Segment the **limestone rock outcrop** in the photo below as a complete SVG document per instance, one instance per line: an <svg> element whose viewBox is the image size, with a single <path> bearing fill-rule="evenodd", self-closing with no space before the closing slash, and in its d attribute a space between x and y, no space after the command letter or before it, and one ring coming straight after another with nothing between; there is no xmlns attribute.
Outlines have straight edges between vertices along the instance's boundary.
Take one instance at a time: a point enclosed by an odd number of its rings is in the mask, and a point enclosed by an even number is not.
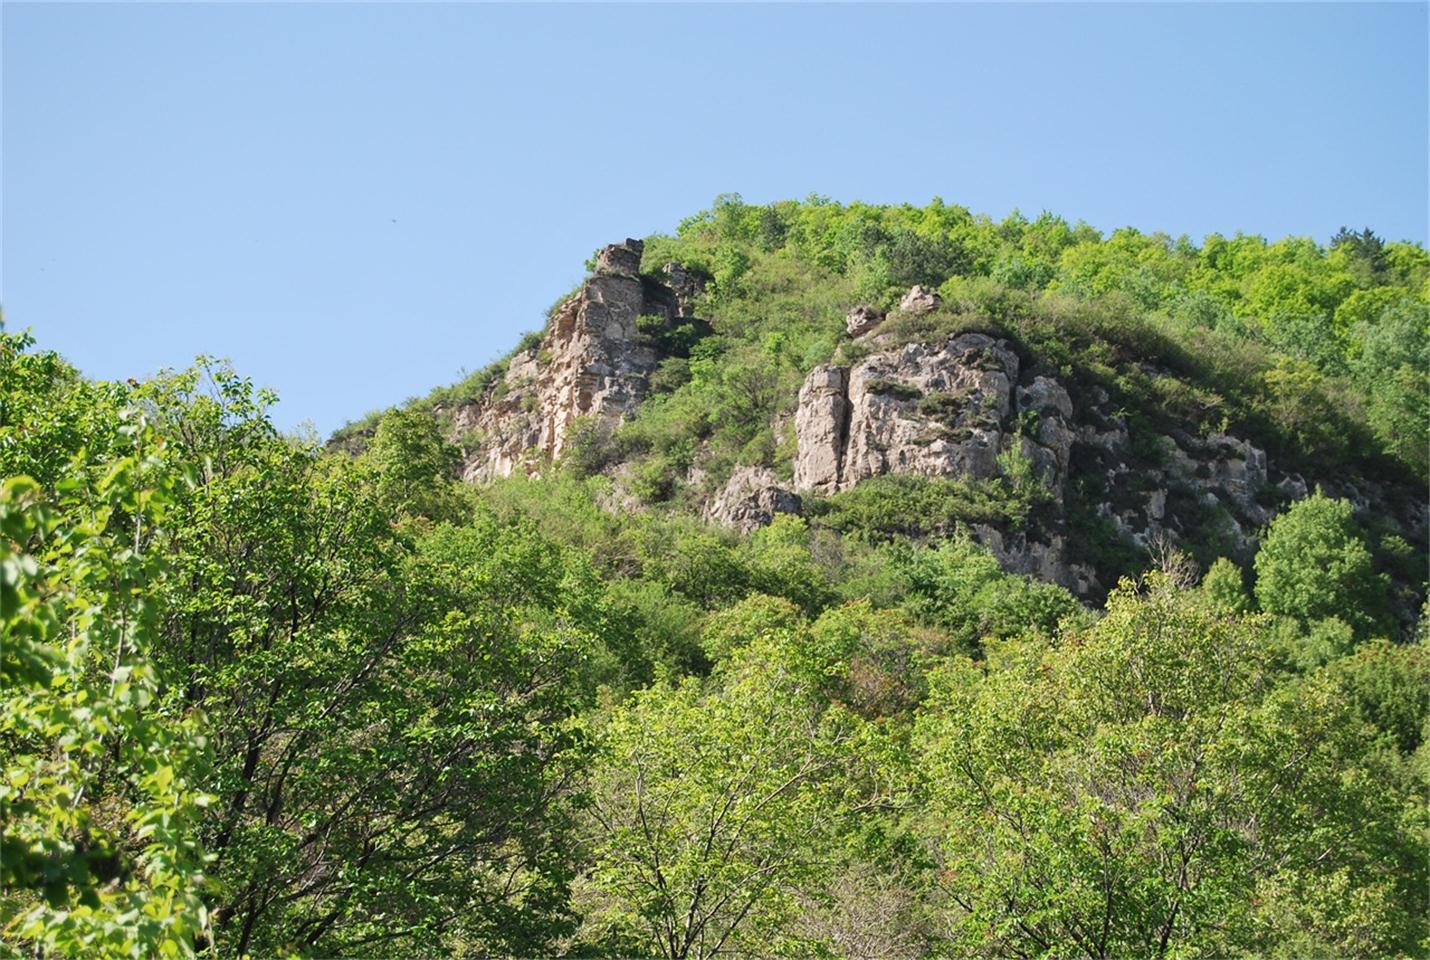
<svg viewBox="0 0 1430 960"><path fill-rule="evenodd" d="M465 452L464 479L475 481L534 471L563 455L578 423L593 431L608 432L634 411L647 393L649 376L660 360L655 348L636 329L640 316L663 316L667 321L690 315L692 298L699 292L699 283L678 264L665 265L669 286L640 277L642 241L628 240L602 248L597 254L595 274L555 310L539 345L512 357L503 378L481 398L457 409L452 416L453 433Z"/></svg>
<svg viewBox="0 0 1430 960"><path fill-rule="evenodd" d="M1101 589L1095 572L1088 564L1069 562L1066 538L1057 532L1049 536L1047 542L1032 539L1026 531L1004 531L987 524L975 524L969 529L973 537L993 555L1005 570L1035 577L1046 582L1060 584L1078 596L1085 596Z"/></svg>
<svg viewBox="0 0 1430 960"><path fill-rule="evenodd" d="M1100 387L1085 386L1079 403L1052 371L1025 369L1011 343L978 333L963 333L936 344L911 343L869 354L846 368L828 364L814 368L801 388L795 419L797 446L793 485L796 492L829 496L877 476L890 473L984 481L1000 478L1021 458L1048 494L1049 509L1026 531L979 524L970 529L1008 568L1062 584L1084 596L1105 589L1089 564L1073 558L1086 552L1069 525L1072 509L1106 522L1127 543L1145 548L1191 535L1204 543L1211 534L1227 553L1245 562L1252 554L1262 527L1286 504L1307 494L1308 484L1299 475L1278 473L1264 451L1245 439L1221 432L1199 437L1180 431L1133 440L1124 414ZM1348 489L1337 494L1370 503L1375 497Z"/></svg>
<svg viewBox="0 0 1430 960"><path fill-rule="evenodd" d="M798 451L795 467L795 488L827 494L846 489L870 477L890 472L981 479L997 476L1013 406L1013 389L1019 374L1019 359L1006 343L975 332L954 337L937 347L912 342L895 351L871 355L848 370L825 364L811 372L802 388L796 419Z"/></svg>
<svg viewBox="0 0 1430 960"><path fill-rule="evenodd" d="M885 312L874 307L866 305L860 305L851 309L846 316L846 329L849 336L853 338L861 337L872 330L885 319Z"/></svg>
<svg viewBox="0 0 1430 960"><path fill-rule="evenodd" d="M605 276L624 276L634 278L639 276L644 242L628 238L623 243L606 245L597 252L595 274Z"/></svg>
<svg viewBox="0 0 1430 960"><path fill-rule="evenodd" d="M746 533L772 522L777 514L798 514L801 510L801 498L778 482L773 472L767 468L743 466L737 468L706 510L707 518L724 526Z"/></svg>
<svg viewBox="0 0 1430 960"><path fill-rule="evenodd" d="M924 342L901 343L899 331L882 328L886 314L862 304L846 314L849 363L818 365L806 376L793 410L779 410L771 427L778 449L794 431L793 482L784 485L769 467L740 466L723 486L713 483L697 450L684 483L704 492L706 519L745 533L803 508L803 496L832 496L882 474L901 474L1003 485L985 488L988 503L1013 502L1017 510L984 514L967 528L1007 568L1066 586L1082 597L1096 599L1126 565L1126 546L1158 552L1166 545L1190 541L1247 563L1267 522L1318 485L1332 496L1346 497L1365 518L1391 504L1403 528L1422 541L1430 521L1430 505L1390 484L1286 473L1250 440L1224 431L1195 436L1165 418L1131 417L1103 386L1029 356L1004 339L971 331ZM609 509L639 509L640 501L629 494L632 463L613 462L601 441L644 402L664 345L711 327L697 316L703 290L700 275L674 262L643 276L641 241L627 240L598 250L593 275L553 311L540 342L510 357L504 370L474 400L440 412L464 453L464 478L473 481L540 471L572 450L596 452L591 462L615 479ZM921 315L941 306L937 291L916 285L901 299L900 312ZM665 322L670 339L651 329L651 317ZM1144 362L1148 376L1165 375Z"/></svg>
<svg viewBox="0 0 1430 960"><path fill-rule="evenodd" d="M940 295L936 291L921 285L915 285L903 297L900 304L900 310L905 313L916 314L928 313L936 309L942 302Z"/></svg>
<svg viewBox="0 0 1430 960"><path fill-rule="evenodd" d="M846 371L831 364L822 364L811 371L800 390L796 421L798 453L794 469L795 488L829 494L839 489L846 443L849 403Z"/></svg>
<svg viewBox="0 0 1430 960"><path fill-rule="evenodd" d="M1062 502L1064 485L1068 477L1073 446L1076 436L1073 424L1073 405L1067 390L1053 378L1036 375L1030 385L1017 388L1016 403L1020 418L1031 416L1034 426L1032 436L1024 436L1021 442L1022 453L1031 461L1039 480L1051 491L1058 502Z"/></svg>
<svg viewBox="0 0 1430 960"><path fill-rule="evenodd" d="M840 487L848 487L870 477L890 472L985 479L997 475L1005 422L1011 410L1011 393L1018 374L1018 358L1006 345L981 334L964 334L937 348L912 342L894 353L875 354L855 366L849 374L849 427L840 476Z"/></svg>

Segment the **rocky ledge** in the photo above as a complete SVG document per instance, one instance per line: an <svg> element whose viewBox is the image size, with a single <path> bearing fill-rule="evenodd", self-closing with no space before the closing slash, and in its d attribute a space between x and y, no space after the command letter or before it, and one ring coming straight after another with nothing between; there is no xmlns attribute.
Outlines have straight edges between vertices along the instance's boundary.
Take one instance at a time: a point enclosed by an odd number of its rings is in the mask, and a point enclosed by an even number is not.
<svg viewBox="0 0 1430 960"><path fill-rule="evenodd" d="M463 478L476 482L519 472L537 472L563 454L579 421L606 433L636 409L647 393L649 377L661 357L638 331L639 317L661 317L668 323L690 315L692 299L699 293L699 283L679 263L666 264L663 283L640 276L643 242L628 238L624 243L609 245L597 252L595 273L583 282L579 290L557 307L539 344L512 356L504 378L485 396L454 411L451 424L464 452Z"/></svg>
<svg viewBox="0 0 1430 960"><path fill-rule="evenodd" d="M1265 451L1243 438L1221 432L1199 437L1178 431L1133 443L1125 417L1100 388L1084 389L1079 403L1061 379L1025 365L1011 343L979 333L963 333L937 343L910 343L869 354L851 366L821 365L812 370L801 388L795 419L797 447L792 494L832 495L881 474L903 474L980 481L1004 477L1010 468L1025 470L1046 489L1048 509L1025 529L1001 529L984 523L969 528L1008 568L1060 583L1082 596L1096 596L1107 588L1091 565L1076 559L1092 552L1076 539L1089 525L1069 523L1073 509L1096 518L1097 537L1117 539L1148 549L1190 540L1216 543L1223 554L1249 561L1264 525L1285 505L1308 494L1311 485L1302 476L1278 470ZM1387 491L1320 479L1329 494L1348 497L1368 514L1371 503L1386 503ZM1426 509L1399 518L1403 527L1424 536ZM850 322L862 335L873 324ZM923 291L912 291L906 300L919 300Z"/></svg>
<svg viewBox="0 0 1430 960"><path fill-rule="evenodd" d="M845 330L873 352L846 366L824 364L813 368L802 385L793 419L797 445L792 484L782 484L768 467L740 467L706 505L707 519L746 532L802 509L804 497L833 495L883 474L904 474L981 482L1003 478L1042 485L1046 495L1036 518L1021 527L974 524L969 530L1010 569L1062 584L1083 597L1095 598L1108 588L1087 558L1111 540L1149 548L1189 541L1215 544L1220 553L1247 562L1265 525L1279 510L1319 482L1330 495L1347 497L1368 517L1373 504L1384 514L1388 490L1283 472L1250 440L1222 432L1198 437L1179 430L1133 442L1124 414L1099 387L1066 383L1055 372L1027 362L1010 341L970 331L935 342L894 344L878 332L886 315L870 306L850 310ZM689 323L701 283L678 263L666 264L658 280L641 274L642 243L630 239L598 252L594 273L556 309L539 344L512 357L504 376L484 396L451 412L452 431L464 448L464 478L473 481L541 471L568 450L578 427L604 436L636 410L649 391L649 378L662 358L638 322ZM1419 542L1425 538L1427 508L1421 503L1401 509L1395 519ZM903 298L900 313L919 313L938 307L937 293L916 287Z"/></svg>

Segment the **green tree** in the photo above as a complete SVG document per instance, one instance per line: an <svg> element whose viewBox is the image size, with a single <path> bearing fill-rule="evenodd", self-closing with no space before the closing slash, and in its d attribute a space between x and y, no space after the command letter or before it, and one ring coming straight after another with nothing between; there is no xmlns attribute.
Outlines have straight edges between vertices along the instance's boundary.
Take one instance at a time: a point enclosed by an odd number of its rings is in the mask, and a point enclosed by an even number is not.
<svg viewBox="0 0 1430 960"><path fill-rule="evenodd" d="M1373 319L1363 319L1353 325L1349 333L1352 346L1351 374L1368 398L1368 417L1371 426L1384 448L1419 470L1422 476L1430 472L1430 308L1427 304L1400 297L1391 302Z"/></svg>
<svg viewBox="0 0 1430 960"><path fill-rule="evenodd" d="M944 858L939 872L954 906L950 916L960 948L984 954L1108 956L1215 956L1273 952L1375 955L1414 950L1424 935L1425 846L1412 799L1418 789L1395 754L1381 750L1334 677L1323 671L1274 687L1262 621L1226 617L1154 578L1141 590L1127 582L1110 598L1105 619L1052 643L1039 639L1004 647L991 667L955 661L938 677L932 707L920 720L918 740L931 821Z"/></svg>
<svg viewBox="0 0 1430 960"><path fill-rule="evenodd" d="M420 537L393 527L394 514L422 490L392 485L381 461L325 458L276 434L248 384L218 370L216 388L199 392L193 375L154 386L153 402L184 440L184 458L208 466L175 508L167 550L177 573L165 597L164 656L184 681L180 694L210 716L216 761L212 784L220 800L206 827L223 891L215 932L222 951L270 954L290 947L322 954L404 955L436 944L521 953L540 952L566 928L563 788L582 754L569 719L591 696L591 675L576 667L604 657L595 632L606 628L594 577L527 526L510 527L487 517L460 528L439 525Z"/></svg>
<svg viewBox="0 0 1430 960"><path fill-rule="evenodd" d="M795 637L777 633L763 636L733 658L720 689L708 693L693 678L674 686L661 683L639 693L610 717L602 732L589 815L593 829L593 893L587 935L619 952L675 958L707 957L744 948L765 951L787 940L800 908L797 894L822 882L828 861L828 846L841 816L841 776L851 761L861 726L847 712L827 706L819 694L820 676L794 651Z"/></svg>
<svg viewBox="0 0 1430 960"><path fill-rule="evenodd" d="M9 780L17 803L92 776L84 807L18 807L5 823L38 844L50 817L84 858L64 861L62 847L44 848L44 875L15 876L25 889L48 889L58 908L79 896L79 904L6 931L89 956L101 951L95 938L64 948L89 913L126 902L112 935L145 957L163 950L161 933L183 950L211 914L206 935L222 954L298 952L409 955L416 949L540 952L572 925L565 888L571 874L569 787L586 754L572 718L592 700L594 680L612 659L605 641L617 633L591 568L525 526L484 516L460 527L401 523L405 500L374 458L323 457L312 445L279 435L266 415L270 397L224 367L210 364L124 389L89 386L58 365L16 353L10 363L25 374L0 436L0 456L37 466L62 497L63 521L44 544L45 595L80 586L63 625L77 627L69 649L94 652L84 677L49 688L84 704L18 684L13 691L16 724L46 714L94 731L91 746L62 758L81 767ZM166 718L197 717L203 710L213 764L200 770L181 763L182 729L161 740ZM146 433L108 397L143 408L165 440L162 458L132 453ZM182 857L187 830L213 854L211 888ZM13 753L53 761L44 741L25 740ZM60 459L29 440L60 437L73 455ZM152 848L119 830L132 808ZM21 634L37 615L22 577ZM85 862L107 880L94 907ZM146 575L138 594L128 569L142 560ZM149 865L144 853L169 857L168 873ZM215 795L199 819L197 790ZM109 685L118 649L123 677ZM420 497L421 472L408 478Z"/></svg>
<svg viewBox="0 0 1430 960"><path fill-rule="evenodd" d="M1359 268L1364 282L1368 283L1375 282L1389 267L1384 241L1368 227L1357 233L1342 225L1331 240L1331 248L1336 251L1344 251Z"/></svg>
<svg viewBox="0 0 1430 960"><path fill-rule="evenodd" d="M1254 562L1256 574L1255 594L1262 610L1306 623L1335 617L1347 622L1362 638L1385 624L1385 579L1374 570L1373 559L1348 501L1328 498L1319 491L1294 505L1273 520Z"/></svg>
<svg viewBox="0 0 1430 960"><path fill-rule="evenodd" d="M1225 557L1220 557L1212 564L1202 580L1201 589L1214 606L1229 613L1245 613L1251 609L1251 602L1245 587L1245 576L1241 567Z"/></svg>
<svg viewBox="0 0 1430 960"><path fill-rule="evenodd" d="M963 535L931 549L908 552L898 565L907 583L906 607L915 617L944 629L966 652L976 651L985 638L1007 638L1031 629L1052 633L1062 618L1079 615L1082 609L1074 597L1063 588L1005 572L991 553Z"/></svg>
<svg viewBox="0 0 1430 960"><path fill-rule="evenodd" d="M0 490L0 752L4 756L0 793L0 952L81 957L191 957L208 932L204 851L199 841L199 818L212 798L200 790L206 756L201 717L174 709L162 700L164 681L150 658L156 640L153 586L167 572L156 550L167 503L154 439L142 421L129 417L132 455L115 459L95 483L71 477L63 497L55 501L28 477L9 478Z"/></svg>
<svg viewBox="0 0 1430 960"><path fill-rule="evenodd" d="M393 410L384 415L378 424L367 454L377 468L377 493L382 502L395 513L424 516L434 520L455 519L461 512L461 500L453 487L461 454L442 436L439 422L429 413L419 410Z"/></svg>

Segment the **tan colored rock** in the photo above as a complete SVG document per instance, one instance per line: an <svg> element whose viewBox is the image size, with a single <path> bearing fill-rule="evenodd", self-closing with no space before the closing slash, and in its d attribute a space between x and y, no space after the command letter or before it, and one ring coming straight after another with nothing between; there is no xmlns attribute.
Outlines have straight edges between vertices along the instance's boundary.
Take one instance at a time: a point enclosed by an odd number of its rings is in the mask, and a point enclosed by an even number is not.
<svg viewBox="0 0 1430 960"><path fill-rule="evenodd" d="M797 454L795 469L795 489L828 494L852 486L867 478L890 472L981 479L999 475L998 457L1009 433L1013 388L1018 376L1018 359L1006 342L971 332L954 337L938 348L916 343L865 358L847 372L827 364L812 371L801 390L796 418Z"/></svg>
<svg viewBox="0 0 1430 960"><path fill-rule="evenodd" d="M885 312L874 307L866 305L860 305L851 309L846 316L846 329L849 336L855 338L861 337L872 330L885 319Z"/></svg>
<svg viewBox="0 0 1430 960"><path fill-rule="evenodd" d="M905 313L914 314L928 313L938 308L941 304L941 296L933 289L920 285L915 285L905 294L900 303L900 310Z"/></svg>
<svg viewBox="0 0 1430 960"><path fill-rule="evenodd" d="M639 275L643 248L643 241L628 238L623 243L607 245L596 253L596 275L611 275L635 277Z"/></svg>
<svg viewBox="0 0 1430 960"><path fill-rule="evenodd" d="M746 534L772 522L776 515L784 513L799 514L802 504L798 496L778 483L773 471L763 467L743 466L737 468L706 511L707 519Z"/></svg>
<svg viewBox="0 0 1430 960"><path fill-rule="evenodd" d="M1018 388L1017 397L1019 417L1035 414L1037 423L1033 436L1023 438L1023 452L1033 463L1040 480L1054 495L1055 499L1061 502L1070 464L1073 445L1079 436L1072 422L1073 404L1065 388L1054 379L1038 375L1029 386Z"/></svg>
<svg viewBox="0 0 1430 960"><path fill-rule="evenodd" d="M524 472L536 472L564 453L573 424L585 419L598 431L608 432L634 411L647 392L649 375L659 361L654 350L637 335L637 318L646 313L670 314L677 299L669 289L643 283L635 273L639 268L641 242L630 240L603 248L597 256L597 273L556 309L538 349L513 356L501 385L479 400L453 412L453 432L465 454L464 479L478 481Z"/></svg>
<svg viewBox="0 0 1430 960"><path fill-rule="evenodd" d="M886 472L979 479L996 476L1018 370L1018 359L1008 346L982 334L962 334L936 349L912 343L897 351L870 356L855 366L849 374L849 424L839 483L841 489Z"/></svg>
<svg viewBox="0 0 1430 960"><path fill-rule="evenodd" d="M986 524L974 524L970 529L974 539L990 551L1005 570L1035 577L1042 581L1062 585L1078 596L1084 596L1102 589L1095 572L1085 564L1070 562L1067 557L1067 543L1061 535L1052 535L1047 543L1030 539L1025 532L1006 533Z"/></svg>
<svg viewBox="0 0 1430 960"><path fill-rule="evenodd" d="M811 371L800 391L796 419L796 429L798 450L794 473L794 489L828 494L838 489L841 463L844 451L848 408L846 370L825 363Z"/></svg>

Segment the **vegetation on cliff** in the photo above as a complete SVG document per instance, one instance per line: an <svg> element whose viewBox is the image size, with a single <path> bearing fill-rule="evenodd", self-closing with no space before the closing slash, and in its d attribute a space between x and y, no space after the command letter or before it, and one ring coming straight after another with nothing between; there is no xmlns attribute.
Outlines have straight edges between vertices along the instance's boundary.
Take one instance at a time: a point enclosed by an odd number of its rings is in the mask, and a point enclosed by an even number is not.
<svg viewBox="0 0 1430 960"><path fill-rule="evenodd" d="M782 463L770 424L790 412L802 378L816 364L869 347L844 340L844 315L853 303L890 309L913 283L938 288L944 303L933 313L895 317L879 331L906 342L973 329L1009 337L1025 353L1079 385L1103 385L1132 415L1133 433L1164 426L1243 433L1292 463L1332 459L1337 467L1427 477L1430 435L1425 405L1430 364L1430 258L1420 246L1342 231L1324 248L1308 238L1206 237L1202 243L1124 228L1107 236L1046 213L1031 221L1016 213L999 222L938 201L924 207L839 204L819 198L757 207L731 195L681 224L675 235L646 238L643 267L652 273L672 259L711 278L705 307L716 333L694 346L688 361L672 360L666 384L680 384L647 406L620 438L661 465L675 488L698 444L706 444L713 462Z"/></svg>

